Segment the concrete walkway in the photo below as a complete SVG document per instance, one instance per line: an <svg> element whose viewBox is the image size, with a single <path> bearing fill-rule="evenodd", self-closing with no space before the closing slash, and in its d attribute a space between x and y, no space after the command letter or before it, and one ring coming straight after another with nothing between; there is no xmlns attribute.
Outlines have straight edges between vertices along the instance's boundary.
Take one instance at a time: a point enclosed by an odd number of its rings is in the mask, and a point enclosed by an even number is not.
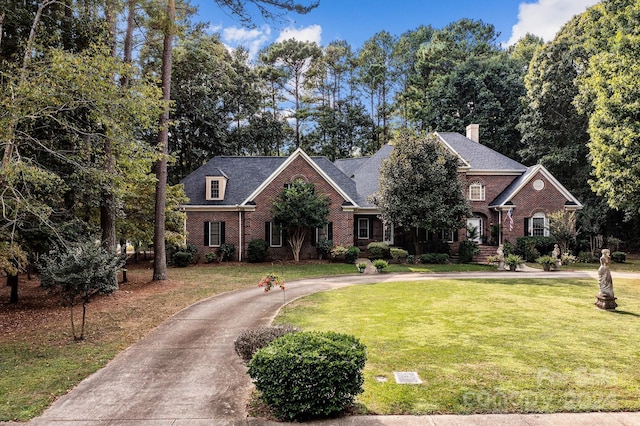
<svg viewBox="0 0 640 426"><path fill-rule="evenodd" d="M103 368L83 381L69 393L61 397L41 416L30 421L34 425L152 425L156 426L201 425L276 425L280 423L247 417L246 406L252 386L244 365L233 349L233 341L244 329L270 323L282 305L284 295L287 302L312 293L358 284L381 282L429 280L444 278L487 278L487 273L425 274L380 274L374 273L287 282L286 294L278 290L265 294L256 287L222 294L200 302L180 312L165 322L144 338L121 353ZM404 425L612 425L640 425L640 413L587 413L583 414L519 415L493 415L373 416L359 416L305 423L311 425ZM499 272L495 277L516 278L596 278L596 272ZM632 278L639 274L619 274ZM597 287L597 279L594 283L594 298Z"/></svg>

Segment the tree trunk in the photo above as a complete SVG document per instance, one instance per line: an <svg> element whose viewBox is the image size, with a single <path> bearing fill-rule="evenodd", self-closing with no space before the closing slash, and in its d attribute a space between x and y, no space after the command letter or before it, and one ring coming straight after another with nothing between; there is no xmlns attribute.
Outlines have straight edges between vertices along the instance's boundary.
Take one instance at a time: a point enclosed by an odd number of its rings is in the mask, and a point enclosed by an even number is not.
<svg viewBox="0 0 640 426"><path fill-rule="evenodd" d="M287 240L292 250L295 262L299 262L300 258L300 252L304 241L306 230L298 228L291 233L291 237Z"/></svg>
<svg viewBox="0 0 640 426"><path fill-rule="evenodd" d="M11 286L10 299L9 303L12 304L17 304L18 302L18 275L7 275L7 286Z"/></svg>
<svg viewBox="0 0 640 426"><path fill-rule="evenodd" d="M156 176L157 180L156 187L154 233L154 267L153 280L167 280L165 237L165 219L167 175L168 137L169 107L171 81L172 49L175 15L175 0L167 0L167 21L164 34L162 65L162 85L164 105L164 113L160 116L159 125L160 129L158 137L158 144L161 157L156 163Z"/></svg>

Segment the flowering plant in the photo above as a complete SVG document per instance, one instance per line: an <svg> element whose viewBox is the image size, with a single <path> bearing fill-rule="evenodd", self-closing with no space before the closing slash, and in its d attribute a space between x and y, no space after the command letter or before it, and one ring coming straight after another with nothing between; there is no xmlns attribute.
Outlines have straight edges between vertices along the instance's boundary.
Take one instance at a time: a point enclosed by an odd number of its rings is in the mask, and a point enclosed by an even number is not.
<svg viewBox="0 0 640 426"><path fill-rule="evenodd" d="M270 291L273 287L278 286L283 290L285 290L284 280L278 275L274 273L270 273L261 279L258 285L260 287L264 287L264 291L266 292Z"/></svg>

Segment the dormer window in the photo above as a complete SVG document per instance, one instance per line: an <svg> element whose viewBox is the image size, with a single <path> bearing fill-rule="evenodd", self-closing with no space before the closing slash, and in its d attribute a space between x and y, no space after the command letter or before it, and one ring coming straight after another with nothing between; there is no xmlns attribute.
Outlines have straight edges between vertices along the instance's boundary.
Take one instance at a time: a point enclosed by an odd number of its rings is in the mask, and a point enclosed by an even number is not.
<svg viewBox="0 0 640 426"><path fill-rule="evenodd" d="M468 199L472 201L484 201L485 199L485 187L479 182L473 182L469 187Z"/></svg>
<svg viewBox="0 0 640 426"><path fill-rule="evenodd" d="M206 200L214 201L219 200L223 200L224 198L226 186L226 181L227 181L225 177L215 176L217 177L208 176L206 179Z"/></svg>

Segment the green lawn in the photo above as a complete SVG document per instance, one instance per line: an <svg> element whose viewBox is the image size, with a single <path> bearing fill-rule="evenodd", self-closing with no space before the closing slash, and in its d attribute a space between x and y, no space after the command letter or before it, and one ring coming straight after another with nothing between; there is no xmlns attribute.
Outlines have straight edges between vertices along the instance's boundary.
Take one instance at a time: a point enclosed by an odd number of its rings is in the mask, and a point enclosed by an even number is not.
<svg viewBox="0 0 640 426"><path fill-rule="evenodd" d="M128 272L131 283L121 285L120 291L110 296L101 296L88 305L86 341L74 342L70 334L68 308L42 306L39 301L58 300L56 293L48 294L45 289L39 289L37 294L41 299L30 300L23 296L18 307L2 306L8 311L0 313L0 421L18 420L25 421L37 416L57 397L103 366L116 355L176 312L202 299L239 288L256 287L261 277L270 272L282 273L287 281L301 278L356 273L355 266L340 263L324 264L309 263L293 264L217 264L168 269L170 281L151 283L152 272L150 268L141 269L142 263ZM11 322L18 322L18 328L5 328L5 317L10 315ZM9 287L0 287L0 297L8 301ZM29 285L37 288L39 283L35 279Z"/></svg>
<svg viewBox="0 0 640 426"><path fill-rule="evenodd" d="M351 334L361 339L368 347L368 359L365 370L365 392L358 398L365 411L380 414L466 413L495 412L554 412L640 410L640 343L640 283L629 280L614 280L619 305L617 313L601 311L593 306L598 282L566 279L530 280L523 276L523 280L436 280L420 282L387 283L353 287L317 294L295 301L277 321L297 324L305 329L330 330ZM393 371L416 371L423 382L419 385L401 385L394 382Z"/></svg>

